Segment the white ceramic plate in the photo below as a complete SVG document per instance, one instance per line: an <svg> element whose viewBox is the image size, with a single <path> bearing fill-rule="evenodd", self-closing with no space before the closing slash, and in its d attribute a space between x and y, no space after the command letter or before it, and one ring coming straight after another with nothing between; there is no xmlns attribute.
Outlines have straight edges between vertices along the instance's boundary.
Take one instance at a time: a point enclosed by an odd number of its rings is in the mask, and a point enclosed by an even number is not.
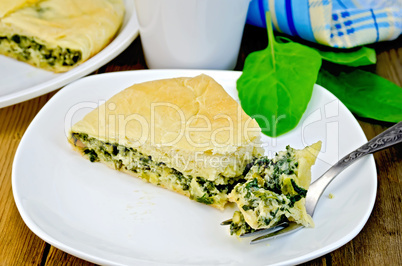
<svg viewBox="0 0 402 266"><path fill-rule="evenodd" d="M97 54L82 64L67 72L63 73L55 73L39 69L17 60L0 55L0 108L28 100L47 93L60 88L69 83L94 71L110 61L127 48L138 35L139 27L133 1L129 0L125 0L126 12L122 26L118 34L110 44Z"/></svg>
<svg viewBox="0 0 402 266"><path fill-rule="evenodd" d="M126 265L170 264L213 265L220 264L241 265L296 264L316 258L345 244L358 234L366 222L372 210L376 195L377 180L374 160L372 156L365 157L345 171L328 187L316 210L314 218L316 225L315 229L304 229L294 234L257 245L249 245L249 239L240 240L229 234L229 228L220 226L220 222L231 217L235 207L229 207L223 212L188 199L182 196L111 169L99 163L91 163L72 150L66 139L65 131L94 107L131 84L156 79L181 76L194 76L202 72L214 77L236 99L235 83L241 72L186 70L143 70L95 75L76 81L57 93L44 107L35 118L22 139L15 156L12 179L14 198L23 220L34 233L47 242L64 251L86 260L101 264ZM340 101L320 86L315 86L312 99L299 125L292 131L276 139L264 138L267 154L284 149L287 144L299 149L318 140L323 140L323 149L312 172L314 180L341 157L367 141L356 120ZM328 193L335 195L329 200Z"/></svg>

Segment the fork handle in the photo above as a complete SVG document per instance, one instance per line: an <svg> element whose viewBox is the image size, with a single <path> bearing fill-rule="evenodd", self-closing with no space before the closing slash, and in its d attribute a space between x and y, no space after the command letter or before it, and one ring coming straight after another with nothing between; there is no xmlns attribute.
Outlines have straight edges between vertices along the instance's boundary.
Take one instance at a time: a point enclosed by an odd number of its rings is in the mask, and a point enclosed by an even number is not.
<svg viewBox="0 0 402 266"><path fill-rule="evenodd" d="M324 190L337 175L349 166L359 159L367 155L381 150L392 146L402 142L402 122L399 122L385 131L373 138L365 144L350 153L344 157L335 164L329 169L318 179L312 183L308 191L312 193L306 197L306 202L307 212L311 215L313 215L315 208L316 204L321 196ZM307 201L312 201L310 202L307 205Z"/></svg>

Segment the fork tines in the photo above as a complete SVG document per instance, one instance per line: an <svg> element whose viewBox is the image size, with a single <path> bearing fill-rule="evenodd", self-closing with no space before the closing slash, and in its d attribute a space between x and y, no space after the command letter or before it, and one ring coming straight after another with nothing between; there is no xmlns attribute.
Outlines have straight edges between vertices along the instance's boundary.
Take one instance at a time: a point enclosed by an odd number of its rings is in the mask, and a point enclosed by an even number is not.
<svg viewBox="0 0 402 266"><path fill-rule="evenodd" d="M246 233L239 235L240 238L250 237L253 236L260 235L262 234L263 235L255 239L251 240L250 244L252 244L258 242L260 241L258 240L265 239L267 235L268 236L286 228L290 225L289 224L288 222L283 222L281 223L276 225L276 226L268 228L262 229L258 229L252 232ZM232 221L232 219L229 219L224 221L219 225L230 225Z"/></svg>

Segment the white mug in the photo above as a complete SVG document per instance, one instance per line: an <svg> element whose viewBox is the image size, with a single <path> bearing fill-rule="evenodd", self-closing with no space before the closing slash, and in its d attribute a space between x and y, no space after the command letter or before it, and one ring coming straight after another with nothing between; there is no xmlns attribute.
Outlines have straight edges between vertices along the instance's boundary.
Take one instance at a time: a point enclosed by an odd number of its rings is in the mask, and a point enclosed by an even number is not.
<svg viewBox="0 0 402 266"><path fill-rule="evenodd" d="M204 69L234 69L236 64L250 0L134 0L140 28L140 34L146 62L149 68L181 68Z"/></svg>

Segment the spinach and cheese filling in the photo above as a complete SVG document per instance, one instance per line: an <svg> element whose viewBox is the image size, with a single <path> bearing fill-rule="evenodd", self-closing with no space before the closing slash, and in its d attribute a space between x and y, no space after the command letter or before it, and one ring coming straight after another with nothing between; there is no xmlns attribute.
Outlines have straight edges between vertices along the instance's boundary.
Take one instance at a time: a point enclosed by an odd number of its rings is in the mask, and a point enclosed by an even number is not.
<svg viewBox="0 0 402 266"><path fill-rule="evenodd" d="M37 67L44 67L48 66L53 67L70 66L68 67L74 66L80 62L82 58L82 54L81 51L64 48L57 46L52 48L48 47L42 42L32 37L23 36L15 34L11 36L0 36L0 52L8 55L22 61L32 61Z"/></svg>
<svg viewBox="0 0 402 266"><path fill-rule="evenodd" d="M219 181L226 180L225 184L218 183L207 180L205 178L198 176L185 175L176 169L168 167L164 162L160 162L153 160L152 156L145 155L137 149L125 147L116 143L103 142L95 138L88 137L88 135L83 133L72 133L72 138L76 147L80 149L84 156L88 158L91 162L102 162L115 169L131 173L150 183L178 192L185 195L198 202L210 205L222 206L228 201L227 196L232 189L241 178L242 176L231 178L222 177Z"/></svg>
<svg viewBox="0 0 402 266"><path fill-rule="evenodd" d="M232 235L234 234L238 236L243 234L255 232L256 230L250 227L246 222L244 218L244 217L240 211L235 211L232 218L232 222L230 224L230 234Z"/></svg>
<svg viewBox="0 0 402 266"><path fill-rule="evenodd" d="M294 221L307 227L314 226L312 219L307 213L304 204L307 191L311 178L311 174L310 169L314 162L320 148L321 143L319 142L302 150L296 150L288 146L286 147L286 151L278 152L274 158L261 157L254 161L250 170L245 176L246 182L237 184L229 195L229 200L236 203L240 211L233 215L231 226L231 234L238 235L258 229L268 228L284 221Z"/></svg>

